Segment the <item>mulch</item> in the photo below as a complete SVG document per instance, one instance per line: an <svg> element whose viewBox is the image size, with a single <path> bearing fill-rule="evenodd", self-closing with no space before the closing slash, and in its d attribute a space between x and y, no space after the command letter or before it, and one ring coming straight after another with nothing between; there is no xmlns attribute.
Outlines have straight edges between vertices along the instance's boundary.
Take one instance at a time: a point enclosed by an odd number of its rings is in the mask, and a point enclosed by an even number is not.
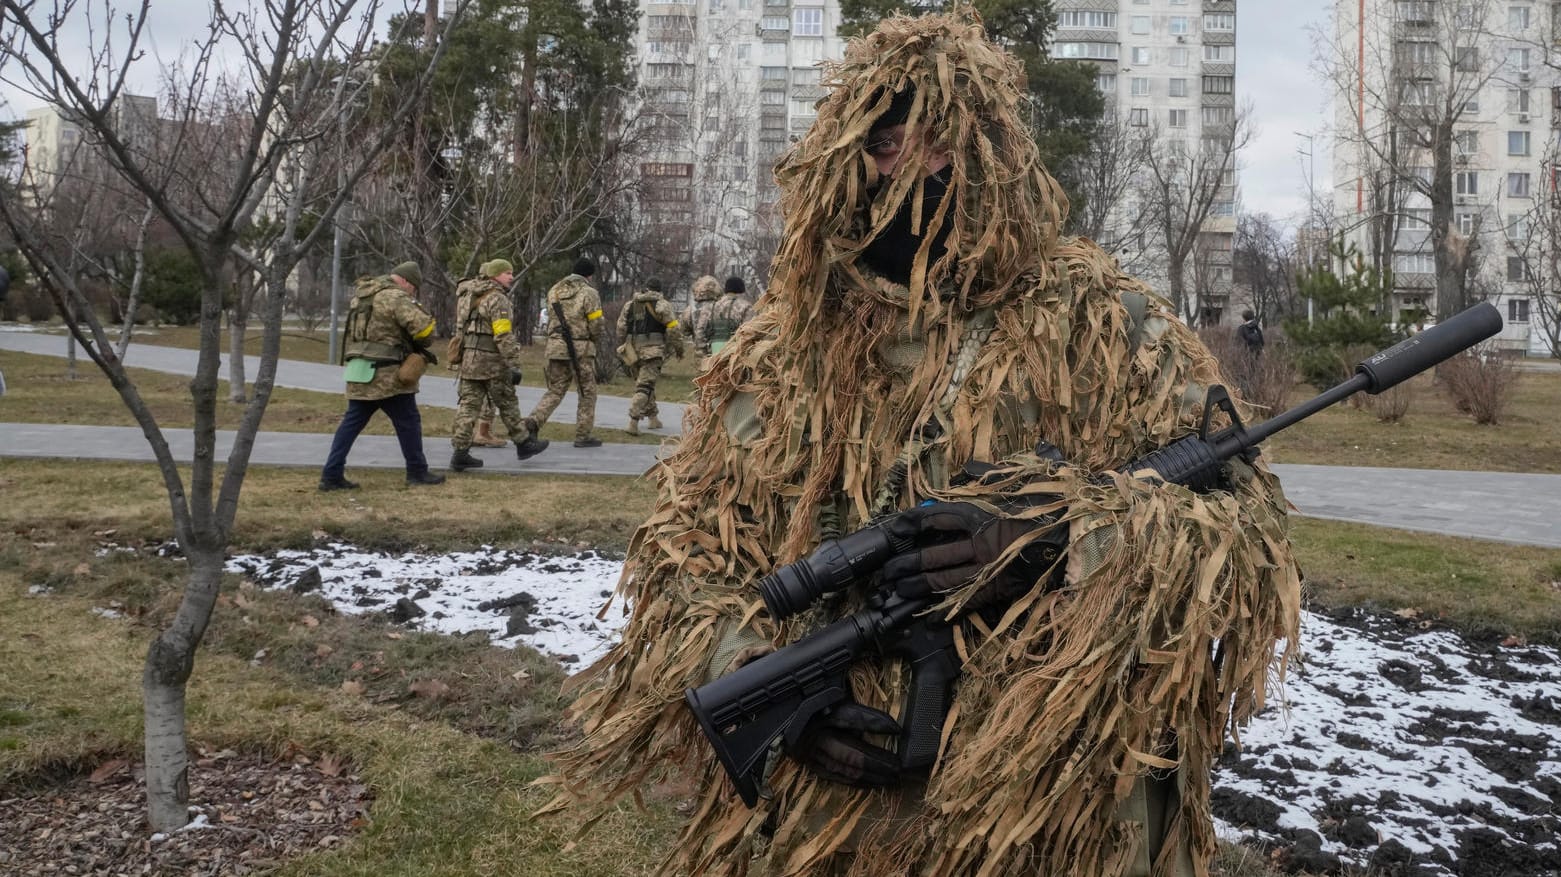
<svg viewBox="0 0 1561 877"><path fill-rule="evenodd" d="M190 826L170 834L153 834L146 825L144 776L140 766L119 758L102 763L90 775L73 777L61 784L0 787L0 873L8 875L245 875L273 870L292 857L335 846L367 824L370 791L342 760L328 754L315 759L291 749L279 758L222 751L198 751L190 766Z"/></svg>

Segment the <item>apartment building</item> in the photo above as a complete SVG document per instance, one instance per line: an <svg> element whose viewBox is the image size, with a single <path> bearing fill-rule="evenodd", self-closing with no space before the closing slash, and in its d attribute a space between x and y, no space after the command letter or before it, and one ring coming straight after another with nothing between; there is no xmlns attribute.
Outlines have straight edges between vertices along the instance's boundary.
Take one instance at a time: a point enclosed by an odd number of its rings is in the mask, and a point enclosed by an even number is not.
<svg viewBox="0 0 1561 877"><path fill-rule="evenodd" d="M641 226L670 253L687 253L693 273L735 274L762 281L779 233L778 194L770 171L776 158L814 122L816 101L823 96L818 62L841 57L845 42L837 36L841 17L837 0L700 0L688 3L642 3L638 47L644 112L652 129L639 169L643 191L639 207Z"/></svg>
<svg viewBox="0 0 1561 877"><path fill-rule="evenodd" d="M1058 23L1053 37L1052 56L1091 62L1099 68L1097 83L1108 99L1108 108L1130 132L1154 138L1155 148L1197 152L1208 139L1228 138L1236 118L1235 85L1236 1L1226 0L1056 0ZM1220 324L1239 316L1240 302L1232 303L1231 252L1235 228L1236 189L1233 166L1222 172L1208 217L1202 225L1197 252L1183 270L1193 300L1189 309L1201 324ZM1169 294L1165 240L1143 221L1150 206L1141 195L1148 187L1134 184L1130 195L1108 219L1113 247L1124 268L1142 277L1162 294Z"/></svg>
<svg viewBox="0 0 1561 877"><path fill-rule="evenodd" d="M1508 0L1350 0L1335 6L1336 55L1331 64L1335 92L1334 197L1335 226L1368 257L1390 241L1395 284L1391 308L1394 321L1413 321L1418 313L1436 311L1436 257L1433 249L1431 188L1437 177L1436 151L1425 147L1428 131L1450 131L1451 211L1452 270L1466 266L1468 291L1497 305L1507 322L1498 343L1509 350L1549 356L1555 335L1557 224L1556 136L1561 124L1561 74L1545 60L1561 30L1561 3ZM1548 332L1541 315L1550 315Z"/></svg>
<svg viewBox="0 0 1561 877"><path fill-rule="evenodd" d="M24 136L30 182L45 191L68 174L90 178L106 172L101 159L86 142L85 129L78 121L49 105L28 111ZM114 128L132 150L153 148L158 134L157 98L122 93L111 109Z"/></svg>

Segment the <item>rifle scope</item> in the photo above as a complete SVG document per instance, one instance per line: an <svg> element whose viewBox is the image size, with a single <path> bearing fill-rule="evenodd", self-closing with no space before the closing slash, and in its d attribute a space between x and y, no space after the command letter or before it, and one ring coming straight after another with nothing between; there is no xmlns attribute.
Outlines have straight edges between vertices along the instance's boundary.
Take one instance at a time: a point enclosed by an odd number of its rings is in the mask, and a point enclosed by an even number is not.
<svg viewBox="0 0 1561 877"><path fill-rule="evenodd" d="M876 571L894 555L915 550L913 541L892 538L883 524L875 524L842 537L821 543L810 556L781 567L759 580L760 592L772 616L778 620L789 617L807 608L824 594L838 591Z"/></svg>

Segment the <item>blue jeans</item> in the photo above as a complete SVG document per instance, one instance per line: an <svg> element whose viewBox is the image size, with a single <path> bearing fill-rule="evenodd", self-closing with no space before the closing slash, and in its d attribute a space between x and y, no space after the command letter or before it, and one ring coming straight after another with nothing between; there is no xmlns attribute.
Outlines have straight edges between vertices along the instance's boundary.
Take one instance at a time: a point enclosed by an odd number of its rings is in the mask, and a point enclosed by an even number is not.
<svg viewBox="0 0 1561 877"><path fill-rule="evenodd" d="M407 476L417 476L426 473L429 468L423 450L420 414L416 405L415 394L408 393L377 400L348 399L348 407L335 434L329 454L321 474L321 481L335 481L343 478L347 456L356 439L376 411L383 411L392 422L406 465Z"/></svg>

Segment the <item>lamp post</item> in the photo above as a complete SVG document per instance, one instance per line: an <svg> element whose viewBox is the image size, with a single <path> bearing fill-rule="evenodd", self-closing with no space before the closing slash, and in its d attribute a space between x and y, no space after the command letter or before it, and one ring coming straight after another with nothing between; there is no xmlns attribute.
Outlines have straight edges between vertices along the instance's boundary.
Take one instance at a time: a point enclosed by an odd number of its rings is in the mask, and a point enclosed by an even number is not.
<svg viewBox="0 0 1561 877"><path fill-rule="evenodd" d="M343 222L349 203L344 201L338 208L333 218L333 242L330 296L328 359L331 364L340 363L339 317L341 294L341 269L343 238ZM345 147L345 128L348 102L343 96L338 109L338 193L346 188ZM349 86L356 86L356 82L350 79L345 83Z"/></svg>
<svg viewBox="0 0 1561 877"><path fill-rule="evenodd" d="M1303 151L1297 145L1297 154L1308 159L1306 181L1308 192L1308 225L1318 215L1319 211L1316 203L1315 188L1315 178L1314 135L1295 131L1294 135L1307 141L1307 148ZM1314 324L1314 303L1312 297L1307 296L1307 313L1308 327Z"/></svg>

